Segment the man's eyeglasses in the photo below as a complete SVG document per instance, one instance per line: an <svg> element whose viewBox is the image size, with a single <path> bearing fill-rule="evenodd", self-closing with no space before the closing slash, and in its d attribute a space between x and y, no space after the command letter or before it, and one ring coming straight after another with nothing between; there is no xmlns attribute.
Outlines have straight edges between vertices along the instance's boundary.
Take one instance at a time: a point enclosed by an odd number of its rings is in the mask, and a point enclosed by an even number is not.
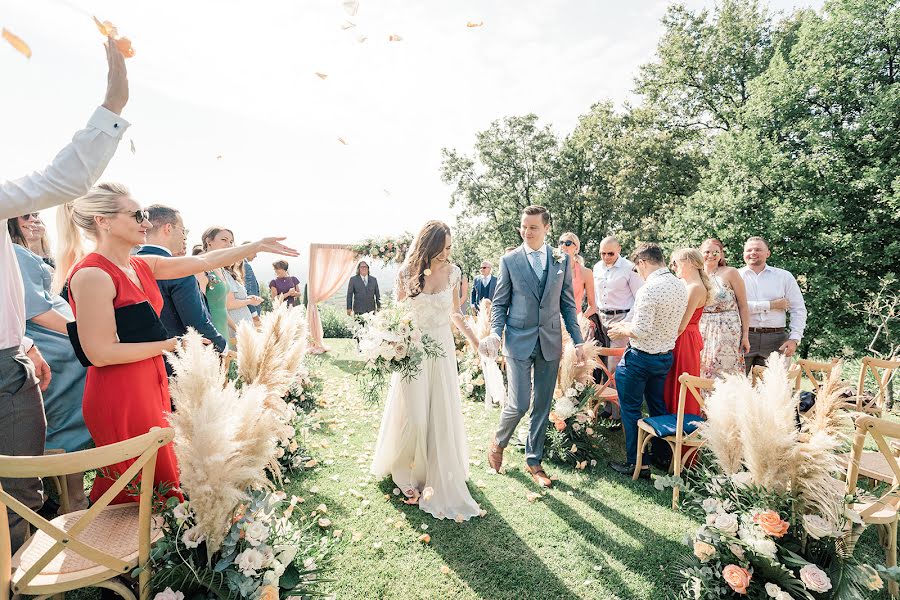
<svg viewBox="0 0 900 600"><path fill-rule="evenodd" d="M613 256L617 253L613 252L600 252L601 256Z"/></svg>
<svg viewBox="0 0 900 600"><path fill-rule="evenodd" d="M142 223L150 220L150 216L148 211L144 210L137 210L135 211L120 211L121 214L126 214L132 216L138 224Z"/></svg>
<svg viewBox="0 0 900 600"><path fill-rule="evenodd" d="M40 220L39 213L35 212L34 213L30 213L22 216L21 218L26 221L31 220Z"/></svg>
<svg viewBox="0 0 900 600"><path fill-rule="evenodd" d="M486 266L482 266L480 269L482 270L489 269L492 267Z"/></svg>
<svg viewBox="0 0 900 600"><path fill-rule="evenodd" d="M177 225L175 225L175 227L181 229L184 237L185 239L188 237L190 229Z"/></svg>
<svg viewBox="0 0 900 600"><path fill-rule="evenodd" d="M558 246L564 246L569 247L575 245L575 242L571 240L559 240L558 244L560 245Z"/></svg>

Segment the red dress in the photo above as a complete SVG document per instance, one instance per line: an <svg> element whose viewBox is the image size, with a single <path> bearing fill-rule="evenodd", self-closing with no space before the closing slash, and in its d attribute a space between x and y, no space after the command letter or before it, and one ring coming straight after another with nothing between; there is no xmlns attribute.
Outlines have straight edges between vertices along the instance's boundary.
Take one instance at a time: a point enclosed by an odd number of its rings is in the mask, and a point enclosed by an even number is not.
<svg viewBox="0 0 900 600"><path fill-rule="evenodd" d="M680 383L678 381L678 377L685 372L693 376L700 376L701 366L700 358L703 347L703 340L699 328L699 323L703 313L704 307L700 307L694 312L686 328L677 338L673 352L673 363L664 385L664 398L668 413L677 414ZM687 393L685 405L685 414L701 415L699 404L690 392Z"/></svg>
<svg viewBox="0 0 900 600"><path fill-rule="evenodd" d="M166 372L162 355L136 362L98 367L88 366L82 408L85 423L97 447L118 442L147 433L152 427L168 427L166 416L172 411ZM163 301L152 271L143 259L132 255L130 262L137 275L143 290L134 284L119 267L97 253L91 253L73 267L71 274L83 268L92 267L101 269L110 276L115 286L114 308L148 301L158 315L162 309ZM172 444L159 449L156 464L154 486L164 483L173 485L177 490L179 485L178 468ZM91 502L95 502L135 460L112 464L96 476L90 495ZM139 500L136 496L127 495L127 487L114 499L113 504ZM70 293L69 302L77 321L77 310L74 300L74 295ZM180 491L170 493L181 498Z"/></svg>

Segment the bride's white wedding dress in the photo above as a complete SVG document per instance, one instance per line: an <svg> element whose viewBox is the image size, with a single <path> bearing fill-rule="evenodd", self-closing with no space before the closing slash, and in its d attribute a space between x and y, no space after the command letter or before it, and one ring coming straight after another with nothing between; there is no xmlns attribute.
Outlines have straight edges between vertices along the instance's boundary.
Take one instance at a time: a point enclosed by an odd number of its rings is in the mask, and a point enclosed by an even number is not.
<svg viewBox="0 0 900 600"><path fill-rule="evenodd" d="M408 499L421 493L418 503L421 509L440 519L468 520L482 511L470 494L466 482L469 476L467 439L462 416L454 338L451 328L451 313L454 309L453 294L459 295L460 269L455 265L451 267L450 285L441 292L430 294L422 293L404 301L412 314L415 326L438 342L444 356L424 360L419 375L406 381L396 372L392 378L370 472L380 478L390 474L398 487Z"/></svg>

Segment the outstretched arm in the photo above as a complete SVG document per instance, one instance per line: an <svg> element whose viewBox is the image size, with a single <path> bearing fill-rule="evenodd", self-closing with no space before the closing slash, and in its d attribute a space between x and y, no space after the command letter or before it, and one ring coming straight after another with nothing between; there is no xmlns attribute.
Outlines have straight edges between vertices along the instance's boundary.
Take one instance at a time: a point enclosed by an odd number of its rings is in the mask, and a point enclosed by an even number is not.
<svg viewBox="0 0 900 600"><path fill-rule="evenodd" d="M269 237L256 242L235 247L211 251L197 256L171 257L148 255L141 256L152 270L155 278L159 280L179 279L186 276L235 264L250 256L263 252L268 252L293 257L297 257L299 252L280 243L285 237Z"/></svg>
<svg viewBox="0 0 900 600"><path fill-rule="evenodd" d="M560 299L560 311L567 330L573 341L576 347L583 344L583 340L577 318L577 311L574 299L572 278L573 278L572 268L581 267L577 263L573 263L570 258L566 257L565 264L565 270L563 274L563 282Z"/></svg>

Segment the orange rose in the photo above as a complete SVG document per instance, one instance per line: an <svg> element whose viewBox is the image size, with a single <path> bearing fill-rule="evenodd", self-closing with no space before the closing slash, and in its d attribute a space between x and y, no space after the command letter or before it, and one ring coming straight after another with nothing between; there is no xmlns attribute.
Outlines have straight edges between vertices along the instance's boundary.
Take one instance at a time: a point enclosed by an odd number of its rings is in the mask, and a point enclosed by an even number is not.
<svg viewBox="0 0 900 600"><path fill-rule="evenodd" d="M260 596L258 600L279 600L279 591L277 586L271 585L267 585L262 587Z"/></svg>
<svg viewBox="0 0 900 600"><path fill-rule="evenodd" d="M773 537L780 538L784 536L787 532L789 527L789 523L781 519L779 513L769 510L764 512L758 513L753 517L753 521L758 524L764 533Z"/></svg>
<svg viewBox="0 0 900 600"><path fill-rule="evenodd" d="M566 424L564 420L558 420L554 423L556 430L561 432L565 430L566 428Z"/></svg>
<svg viewBox="0 0 900 600"><path fill-rule="evenodd" d="M733 591L742 595L746 595L749 584L752 577L749 571L734 564L728 564L723 570L722 574L723 578Z"/></svg>

